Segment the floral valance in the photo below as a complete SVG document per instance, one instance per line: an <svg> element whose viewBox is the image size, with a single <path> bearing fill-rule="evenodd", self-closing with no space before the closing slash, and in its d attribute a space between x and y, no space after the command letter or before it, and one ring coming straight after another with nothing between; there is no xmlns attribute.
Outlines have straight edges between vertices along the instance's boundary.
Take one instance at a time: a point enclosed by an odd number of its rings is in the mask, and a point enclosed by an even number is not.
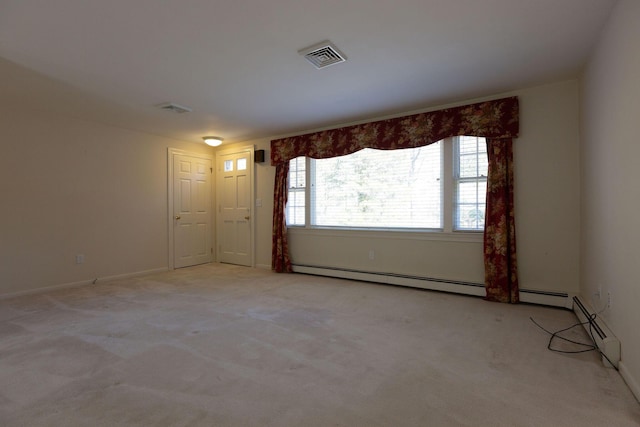
<svg viewBox="0 0 640 427"><path fill-rule="evenodd" d="M300 156L306 156L314 158L326 158L350 154L365 148L390 149L410 148L427 145L448 137L461 135L478 136L489 138L518 138L519 128L519 106L517 96L501 99L396 118L383 120L279 139L271 141L271 164L275 166Z"/></svg>

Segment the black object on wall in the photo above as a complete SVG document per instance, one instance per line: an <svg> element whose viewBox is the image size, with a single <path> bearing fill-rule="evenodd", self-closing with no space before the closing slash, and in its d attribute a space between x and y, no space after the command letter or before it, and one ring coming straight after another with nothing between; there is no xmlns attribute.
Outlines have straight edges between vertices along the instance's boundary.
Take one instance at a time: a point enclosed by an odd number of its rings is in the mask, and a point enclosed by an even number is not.
<svg viewBox="0 0 640 427"><path fill-rule="evenodd" d="M254 161L257 163L263 163L265 160L265 150L255 150L254 155Z"/></svg>

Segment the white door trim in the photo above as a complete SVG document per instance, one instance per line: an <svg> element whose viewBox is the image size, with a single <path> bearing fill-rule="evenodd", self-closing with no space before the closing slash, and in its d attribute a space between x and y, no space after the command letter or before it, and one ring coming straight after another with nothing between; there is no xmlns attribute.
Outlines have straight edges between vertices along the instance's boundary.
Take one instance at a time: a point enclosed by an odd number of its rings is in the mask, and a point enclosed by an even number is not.
<svg viewBox="0 0 640 427"><path fill-rule="evenodd" d="M174 230L173 207L173 180L174 176L173 171L173 159L174 155L184 155L192 157L210 160L213 168L216 161L213 154L196 153L176 148L168 147L167 154L167 220L168 242L168 270L175 270L174 257ZM212 225L214 222L213 212L214 204L214 197L211 197L211 216L210 220ZM212 173L212 183L215 182L215 175ZM213 236L211 236L212 242L215 241ZM214 225L210 229L215 230Z"/></svg>
<svg viewBox="0 0 640 427"><path fill-rule="evenodd" d="M249 163L248 167L251 168L250 193L250 209L249 216L251 217L250 226L250 263L251 267L255 267L255 187L255 166L254 155L255 145L248 145L216 151L215 156L214 168L217 172L218 161L220 156L233 154L245 151L249 151ZM219 247L218 239L220 235L219 230L219 226L220 215L215 215L215 249L215 256L216 262L220 262ZM214 210L217 214L219 205L218 200L218 181L220 174L215 173L214 184L216 194Z"/></svg>

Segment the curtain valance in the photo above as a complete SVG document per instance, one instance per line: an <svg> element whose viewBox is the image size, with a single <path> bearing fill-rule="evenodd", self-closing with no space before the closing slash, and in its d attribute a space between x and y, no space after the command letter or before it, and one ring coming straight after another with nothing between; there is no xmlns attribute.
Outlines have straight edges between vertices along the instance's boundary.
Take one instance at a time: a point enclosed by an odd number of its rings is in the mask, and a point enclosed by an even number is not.
<svg viewBox="0 0 640 427"><path fill-rule="evenodd" d="M427 145L448 137L462 135L477 136L500 139L517 137L519 132L519 106L517 97L506 98L396 118L377 121L279 139L271 141L271 164L275 166L300 156L306 156L319 159L350 154L365 148L390 149L410 148Z"/></svg>

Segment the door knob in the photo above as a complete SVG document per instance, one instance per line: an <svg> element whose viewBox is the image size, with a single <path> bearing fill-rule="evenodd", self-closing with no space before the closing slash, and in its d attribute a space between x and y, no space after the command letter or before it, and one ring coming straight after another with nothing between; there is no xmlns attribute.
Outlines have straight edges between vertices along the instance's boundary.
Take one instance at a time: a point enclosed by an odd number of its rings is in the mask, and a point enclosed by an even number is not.
<svg viewBox="0 0 640 427"><path fill-rule="evenodd" d="M250 218L250 216L245 216L244 218L245 220L249 220Z"/></svg>
<svg viewBox="0 0 640 427"><path fill-rule="evenodd" d="M180 215L176 215L175 218L176 220L180 220L181 218L181 216Z"/></svg>

